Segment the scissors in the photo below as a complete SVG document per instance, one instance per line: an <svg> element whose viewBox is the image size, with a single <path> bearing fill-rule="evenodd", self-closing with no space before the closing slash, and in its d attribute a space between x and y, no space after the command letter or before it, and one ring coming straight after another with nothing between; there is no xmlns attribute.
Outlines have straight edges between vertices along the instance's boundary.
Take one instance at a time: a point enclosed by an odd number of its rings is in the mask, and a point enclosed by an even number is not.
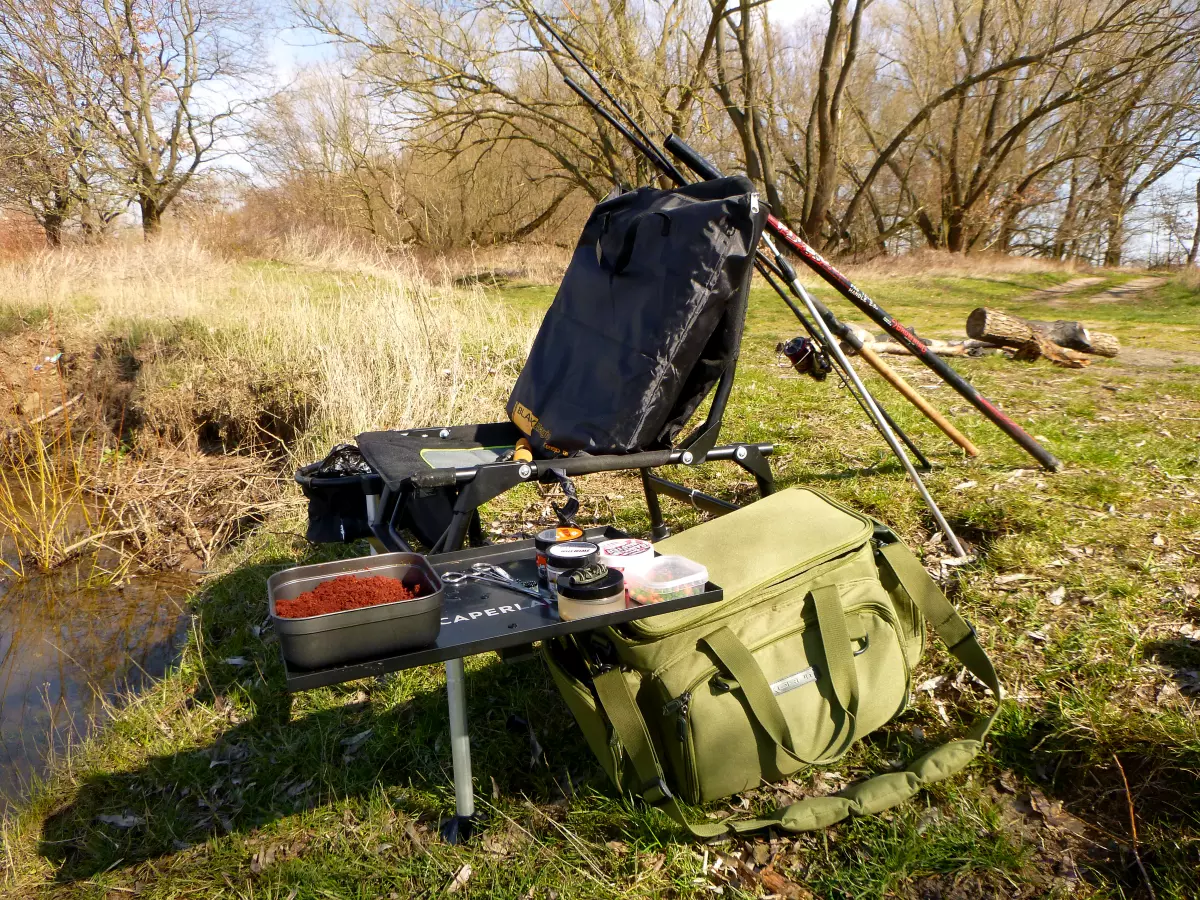
<svg viewBox="0 0 1200 900"><path fill-rule="evenodd" d="M475 580L496 585L505 589L521 593L539 599L545 599L542 593L535 588L529 587L526 583L519 581L501 567L482 562L473 564L469 571L459 572L448 572L442 573L441 577L444 582L452 585L456 585L467 580Z"/></svg>

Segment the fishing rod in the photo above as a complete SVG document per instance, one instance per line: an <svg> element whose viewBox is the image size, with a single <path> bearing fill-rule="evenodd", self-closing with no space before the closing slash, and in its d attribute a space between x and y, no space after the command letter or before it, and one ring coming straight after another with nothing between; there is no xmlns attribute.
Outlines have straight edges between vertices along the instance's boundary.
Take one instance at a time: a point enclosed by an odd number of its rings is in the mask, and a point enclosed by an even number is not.
<svg viewBox="0 0 1200 900"><path fill-rule="evenodd" d="M558 30L536 10L532 12L543 28L554 37L602 94L624 117L636 132L636 136L606 110L583 88L569 76L564 76L564 83L665 175L678 184L687 184L687 179L667 155L660 151L634 118L612 94L591 68L586 65ZM838 320L830 310L814 298L826 321L836 334L883 376L895 389L936 425L971 457L978 456L979 452L975 445L923 398L897 373L865 345L852 329ZM886 419L918 457L927 471L930 467L928 461L884 410ZM685 163L705 166L711 171L717 171L682 141L677 141L686 150ZM799 318L800 312L781 289L771 285ZM706 181L716 176L696 171ZM769 257L762 253L762 259L770 266Z"/></svg>
<svg viewBox="0 0 1200 900"><path fill-rule="evenodd" d="M786 279L786 275L770 263L766 254L759 251L755 264L761 276L790 309L815 343L825 344L823 336L777 282L773 278ZM917 459L921 471L927 472L932 471L932 465L919 448L894 420L885 408L876 401L879 411L889 426ZM869 419L871 414L864 400L858 394L839 363L835 369L841 382Z"/></svg>
<svg viewBox="0 0 1200 900"><path fill-rule="evenodd" d="M766 227L792 250L816 273L969 402L986 418L997 426L1049 471L1060 471L1062 463L993 404L943 360L929 349L907 328L891 316L776 217L768 213ZM670 135L663 145L702 178L718 177L704 174L718 170L676 135Z"/></svg>
<svg viewBox="0 0 1200 900"><path fill-rule="evenodd" d="M983 416L997 426L1049 471L1059 471L1062 463L1001 411L898 321L891 316L776 217L769 212L766 226L828 283L976 408ZM558 42L607 99L630 123L641 139L637 140L568 77L563 80L669 177L680 183L685 182L676 166L656 146L640 126L608 90L596 74L585 64L559 31L535 10L535 18ZM702 178L711 178L705 171L717 171L702 156L675 135L669 135L664 148L680 158ZM940 415L935 417L925 405L915 404L971 455L978 453L962 436L947 430L948 423ZM915 390L900 388L899 379L893 372L888 381L914 403ZM825 321L831 325L832 313L825 307ZM872 361L873 354L864 357Z"/></svg>
<svg viewBox="0 0 1200 900"><path fill-rule="evenodd" d="M762 240L772 252L774 266L780 272L792 291L800 298L817 324L832 355L849 378L860 395L871 420L903 467L957 557L965 558L967 554L938 506L926 488L919 474L890 427L881 410L843 353L827 322L821 316L812 298L799 283L795 270L782 256L767 234L762 234ZM568 75L563 81L594 110L649 159L657 164L664 174L681 185L687 183L681 172L646 147L646 142L636 137ZM616 109L643 134L627 111L605 90L605 94ZM543 25L562 43L566 44L555 29L543 20ZM599 78L580 62L580 67L599 85Z"/></svg>

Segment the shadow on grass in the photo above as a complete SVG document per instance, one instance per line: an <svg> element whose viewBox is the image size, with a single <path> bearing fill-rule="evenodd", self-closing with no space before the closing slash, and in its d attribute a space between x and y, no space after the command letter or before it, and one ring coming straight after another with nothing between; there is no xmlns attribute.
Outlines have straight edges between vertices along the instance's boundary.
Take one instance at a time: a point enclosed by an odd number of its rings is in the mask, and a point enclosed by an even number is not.
<svg viewBox="0 0 1200 900"><path fill-rule="evenodd" d="M1081 728L1078 711L1071 713L1052 701L1033 718L1016 709L1006 725L991 733L992 757L1051 800L1051 807L1038 812L1051 824L1058 815L1055 804L1088 825L1080 850L1104 883L1122 886L1124 896L1148 896L1130 836L1130 808L1134 809L1141 860L1160 896L1195 896L1200 886L1200 847L1192 837L1200 827L1200 746L1187 722L1176 729L1151 727L1146 718L1135 717L1103 727Z"/></svg>
<svg viewBox="0 0 1200 900"><path fill-rule="evenodd" d="M240 569L209 584L195 603L202 625L205 673L182 705L203 710L230 723L211 744L155 754L132 771L89 771L67 805L54 811L43 823L39 852L56 866L59 882L79 882L109 870L169 856L217 835L248 835L284 818L322 809L346 799L367 799L382 791L406 816L433 826L454 810L446 701L440 666L432 666L298 695L296 715L284 688L278 645L253 638L249 628L265 619L265 581L280 568L330 558L330 552L318 551L304 559L276 558ZM484 656L467 673L468 712L477 790L530 798L534 803L557 802L597 770L539 659L508 665ZM149 746L173 744L171 708L159 717L164 733L147 737ZM253 663L235 668L225 661L237 654ZM246 677L256 663L263 674ZM310 828L314 818L301 816L300 821Z"/></svg>
<svg viewBox="0 0 1200 900"><path fill-rule="evenodd" d="M43 823L40 853L55 866L58 882L74 883L172 856L211 838L240 837L247 842L220 850L219 858L182 856L177 866L246 866L260 830L273 841L339 839L354 843L354 855L373 853L342 816L368 817L382 805L432 829L453 810L448 730L440 667L429 667L300 695L294 717L285 696L277 644L263 644L250 630L265 617L265 580L281 567L329 558L334 551L320 550L299 561L279 553L211 582L198 600L206 674L183 702L193 720L182 723L178 707L163 707L157 717L165 732L144 736L151 748L169 746L128 771L94 770L84 776L69 804L54 811ZM991 758L1089 824L1087 835L1061 844L1103 883L1119 884L1130 897L1141 891L1140 873L1128 848L1126 798L1112 753L1121 758L1137 809L1142 857L1164 895L1188 896L1200 867L1200 845L1186 838L1200 829L1200 748L1174 733L1151 730L1144 719L1098 733L1079 729L1079 715L1050 704L1043 708L1010 707L991 738ZM477 794L549 804L567 798L581 781L598 774L596 763L539 662L508 666L482 656L467 672L468 708ZM890 827L915 828L915 806L907 805L890 826L882 817L840 827L830 834L881 834ZM614 804L611 818L594 827L600 842L645 829ZM912 870L960 872L964 859L917 856ZM199 744L184 737L191 725L219 721L216 739ZM849 844L835 863L855 872L855 851ZM239 656L258 664L261 679L252 665L236 667L224 661ZM1149 647L1148 655L1161 657L1167 648ZM321 858L327 865L336 858L332 850Z"/></svg>

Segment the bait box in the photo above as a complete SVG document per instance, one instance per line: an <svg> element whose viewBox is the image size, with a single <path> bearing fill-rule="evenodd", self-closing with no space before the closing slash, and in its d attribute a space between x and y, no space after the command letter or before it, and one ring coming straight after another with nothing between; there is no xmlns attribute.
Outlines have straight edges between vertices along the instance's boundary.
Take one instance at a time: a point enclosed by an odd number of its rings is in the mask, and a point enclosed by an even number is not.
<svg viewBox="0 0 1200 900"><path fill-rule="evenodd" d="M626 584L627 594L631 602L640 604L665 602L691 596L703 592L708 579L707 567L681 556L666 555L657 557L644 565L626 574Z"/></svg>
<svg viewBox="0 0 1200 900"><path fill-rule="evenodd" d="M396 552L291 568L275 574L268 581L269 613L286 662L296 668L313 669L416 649L434 644L439 635L444 594L442 581L425 557L417 553ZM276 601L293 599L327 581L350 575L365 577L382 576L397 579L409 588L419 588L416 598L356 609L333 612L302 618L287 618L276 615Z"/></svg>

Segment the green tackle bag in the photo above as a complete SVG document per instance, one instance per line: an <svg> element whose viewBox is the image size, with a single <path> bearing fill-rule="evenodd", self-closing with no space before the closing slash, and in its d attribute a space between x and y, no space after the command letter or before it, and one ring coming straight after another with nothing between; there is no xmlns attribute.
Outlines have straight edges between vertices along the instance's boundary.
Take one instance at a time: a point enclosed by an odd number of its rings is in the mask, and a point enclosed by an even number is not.
<svg viewBox="0 0 1200 900"><path fill-rule="evenodd" d="M813 491L794 487L658 543L660 553L682 555L706 565L711 580L725 589L723 601L545 642L542 655L589 745L617 787L662 808L700 838L773 826L793 832L822 828L851 816L879 812L915 795L920 788L962 770L976 754L997 712L977 722L965 738L942 745L895 771L870 778L830 796L807 798L761 818L694 825L687 821L678 802L701 803L785 779L803 767L835 763L856 742L899 715L909 703L913 669L923 651L927 619L953 655L999 699L1001 685L974 633L913 555L888 528Z"/></svg>

